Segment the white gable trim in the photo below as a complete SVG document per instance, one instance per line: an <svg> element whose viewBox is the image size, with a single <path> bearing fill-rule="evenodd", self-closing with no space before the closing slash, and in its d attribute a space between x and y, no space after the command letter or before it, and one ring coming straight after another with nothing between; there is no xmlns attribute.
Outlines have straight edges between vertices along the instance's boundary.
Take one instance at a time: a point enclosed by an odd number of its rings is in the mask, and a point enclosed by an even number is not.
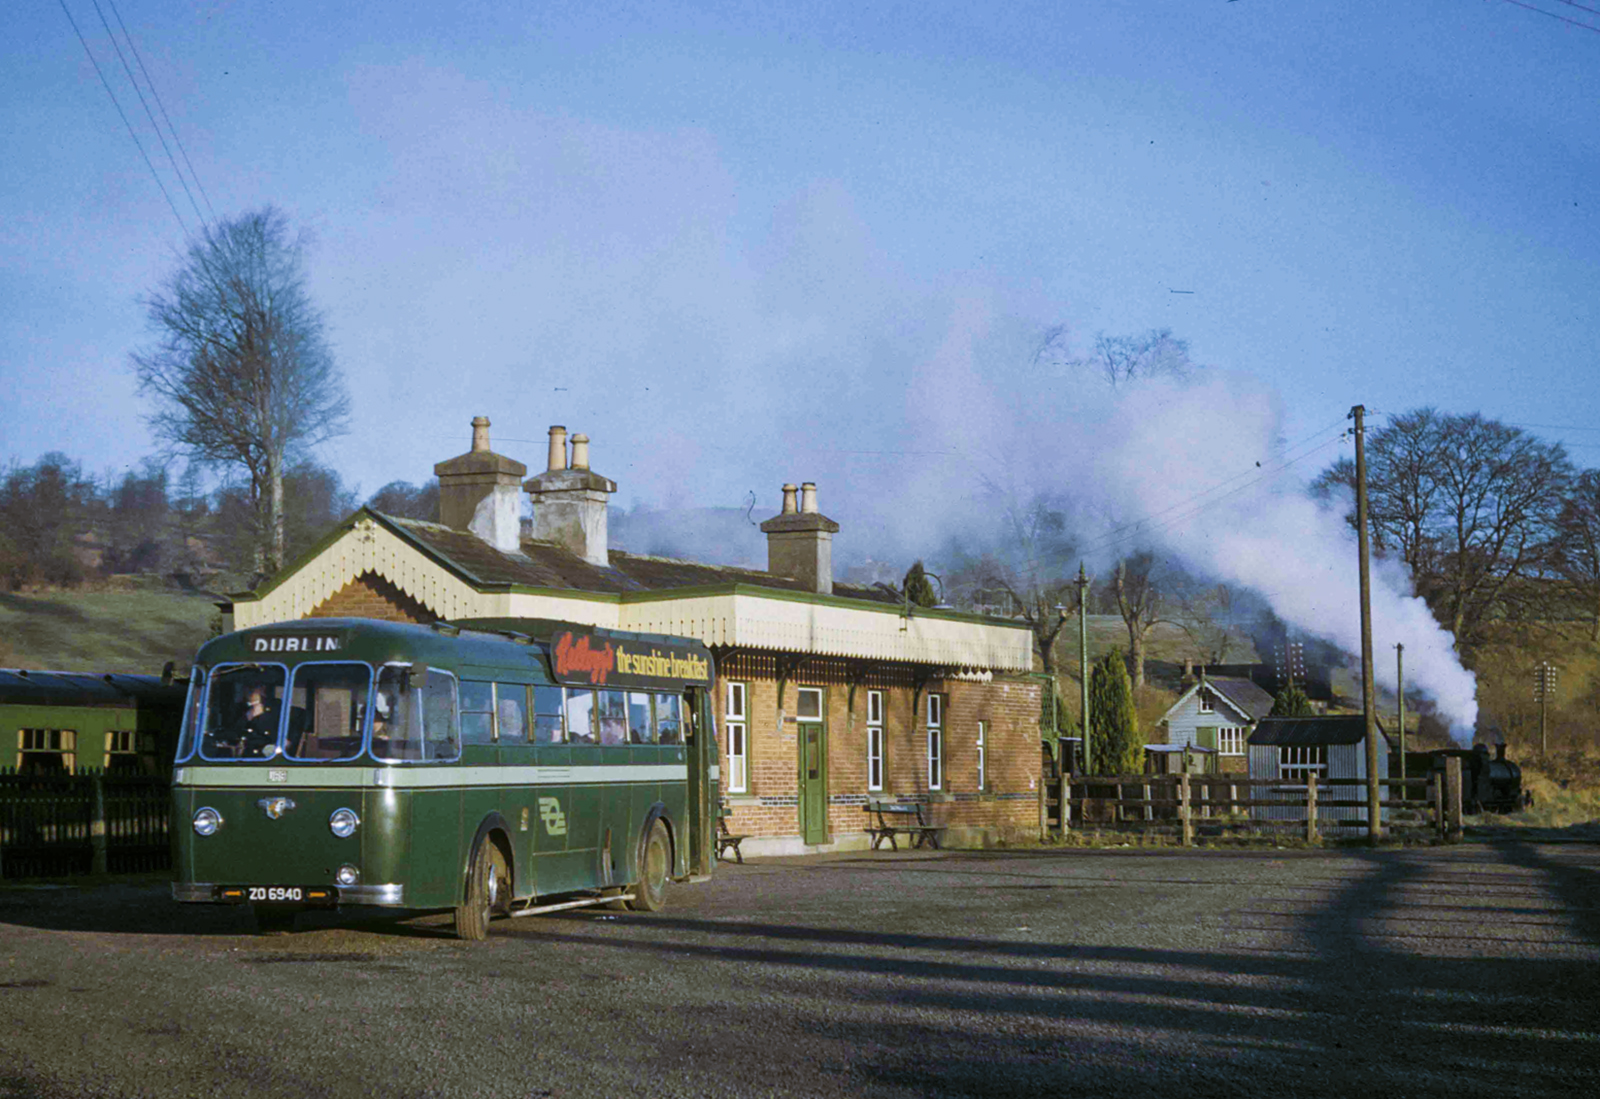
<svg viewBox="0 0 1600 1099"><path fill-rule="evenodd" d="M1184 711L1185 704L1193 700L1195 713L1199 714L1199 700L1196 694L1202 685L1208 687L1224 709L1219 709L1215 715L1218 725L1242 725L1253 727L1257 720L1242 711L1212 682L1203 680L1194 685L1173 704L1160 720L1164 723Z"/></svg>

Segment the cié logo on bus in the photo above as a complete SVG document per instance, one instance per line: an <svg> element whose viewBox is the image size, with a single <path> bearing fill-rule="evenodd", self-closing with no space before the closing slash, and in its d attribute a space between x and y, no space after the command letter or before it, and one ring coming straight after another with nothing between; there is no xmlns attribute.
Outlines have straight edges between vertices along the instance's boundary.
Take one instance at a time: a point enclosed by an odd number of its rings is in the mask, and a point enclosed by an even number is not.
<svg viewBox="0 0 1600 1099"><path fill-rule="evenodd" d="M321 635L275 635L257 636L252 639L252 651L256 653L322 653L339 651L341 639L335 635Z"/></svg>

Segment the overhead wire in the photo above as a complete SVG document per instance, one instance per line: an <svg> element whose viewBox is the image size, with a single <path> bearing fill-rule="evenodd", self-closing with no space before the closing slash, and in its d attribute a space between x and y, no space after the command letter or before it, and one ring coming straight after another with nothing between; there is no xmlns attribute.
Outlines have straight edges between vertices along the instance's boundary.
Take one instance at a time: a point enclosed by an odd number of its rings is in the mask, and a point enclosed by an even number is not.
<svg viewBox="0 0 1600 1099"><path fill-rule="evenodd" d="M1503 1L1525 9L1563 22L1576 27L1590 30L1596 33L1600 33L1600 27L1580 20L1572 19L1519 0L1505 0ZM1579 7L1575 3L1573 7Z"/></svg>
<svg viewBox="0 0 1600 1099"><path fill-rule="evenodd" d="M110 85L64 0L57 1L65 14L108 96L112 101L128 132L184 234L187 238L190 231L173 199L161 179L143 145Z"/></svg>
<svg viewBox="0 0 1600 1099"><path fill-rule="evenodd" d="M134 89L138 98L177 177L201 226L205 227L207 219L200 209L184 175L178 164L131 68L128 63L120 45L106 18L98 0L90 0Z"/></svg>
<svg viewBox="0 0 1600 1099"><path fill-rule="evenodd" d="M212 221L216 220L215 210L192 163L143 60L122 18L114 0L107 0L128 45L133 54L146 83L177 146L196 188L200 193Z"/></svg>

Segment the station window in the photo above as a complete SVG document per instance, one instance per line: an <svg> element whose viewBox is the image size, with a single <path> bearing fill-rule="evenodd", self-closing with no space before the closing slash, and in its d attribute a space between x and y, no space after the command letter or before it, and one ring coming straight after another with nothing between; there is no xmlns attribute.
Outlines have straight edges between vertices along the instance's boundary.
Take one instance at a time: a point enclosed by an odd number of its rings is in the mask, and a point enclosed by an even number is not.
<svg viewBox="0 0 1600 1099"><path fill-rule="evenodd" d="M76 731L57 729L25 729L19 729L18 738L17 769L19 773L36 775L69 774L75 770L76 756Z"/></svg>
<svg viewBox="0 0 1600 1099"><path fill-rule="evenodd" d="M140 733L133 730L111 730L106 733L106 769L108 773L154 775L158 773L157 754L157 739L154 733Z"/></svg>
<svg viewBox="0 0 1600 1099"><path fill-rule="evenodd" d="M884 718L884 695L882 691L872 690L867 693L867 750L868 790L873 793L884 789L884 757L885 741Z"/></svg>
<svg viewBox="0 0 1600 1099"><path fill-rule="evenodd" d="M945 699L941 694L930 694L927 698L927 784L930 791L942 791L943 765L944 759L943 720Z"/></svg>
<svg viewBox="0 0 1600 1099"><path fill-rule="evenodd" d="M986 744L987 722L980 720L977 724L976 749L976 768L977 788L979 792L987 791L986 770Z"/></svg>
<svg viewBox="0 0 1600 1099"><path fill-rule="evenodd" d="M1235 726L1222 726L1217 729L1217 749L1221 755L1244 755L1245 727Z"/></svg>
<svg viewBox="0 0 1600 1099"><path fill-rule="evenodd" d="M1203 714L1215 713L1215 699L1211 692L1207 690L1201 690L1198 695L1199 706L1198 707L1199 712Z"/></svg>
<svg viewBox="0 0 1600 1099"><path fill-rule="evenodd" d="M748 693L747 683L730 681L726 686L724 722L727 741L728 770L726 787L729 793L748 793L747 697Z"/></svg>
<svg viewBox="0 0 1600 1099"><path fill-rule="evenodd" d="M818 688L799 688L797 698L797 717L803 721L818 721L822 719L822 690Z"/></svg>
<svg viewBox="0 0 1600 1099"><path fill-rule="evenodd" d="M459 685L461 736L464 745L486 745L494 743L494 688L490 682L463 681Z"/></svg>

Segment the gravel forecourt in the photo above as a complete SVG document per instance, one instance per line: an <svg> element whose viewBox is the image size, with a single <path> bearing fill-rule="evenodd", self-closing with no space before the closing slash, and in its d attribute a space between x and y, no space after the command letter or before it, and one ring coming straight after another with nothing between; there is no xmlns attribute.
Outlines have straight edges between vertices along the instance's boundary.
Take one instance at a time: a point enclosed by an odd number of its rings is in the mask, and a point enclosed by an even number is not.
<svg viewBox="0 0 1600 1099"><path fill-rule="evenodd" d="M486 944L456 942L438 913L399 920L358 912L309 915L294 934L258 937L245 910L173 904L155 878L55 888L0 882L0 1098L74 1096L686 1096L1269 1095L1600 1096L1600 846L1498 842L1446 848L1210 851L1069 849L816 856L722 865L711 882L671 887L668 911L654 916L591 910L495 922Z"/></svg>

